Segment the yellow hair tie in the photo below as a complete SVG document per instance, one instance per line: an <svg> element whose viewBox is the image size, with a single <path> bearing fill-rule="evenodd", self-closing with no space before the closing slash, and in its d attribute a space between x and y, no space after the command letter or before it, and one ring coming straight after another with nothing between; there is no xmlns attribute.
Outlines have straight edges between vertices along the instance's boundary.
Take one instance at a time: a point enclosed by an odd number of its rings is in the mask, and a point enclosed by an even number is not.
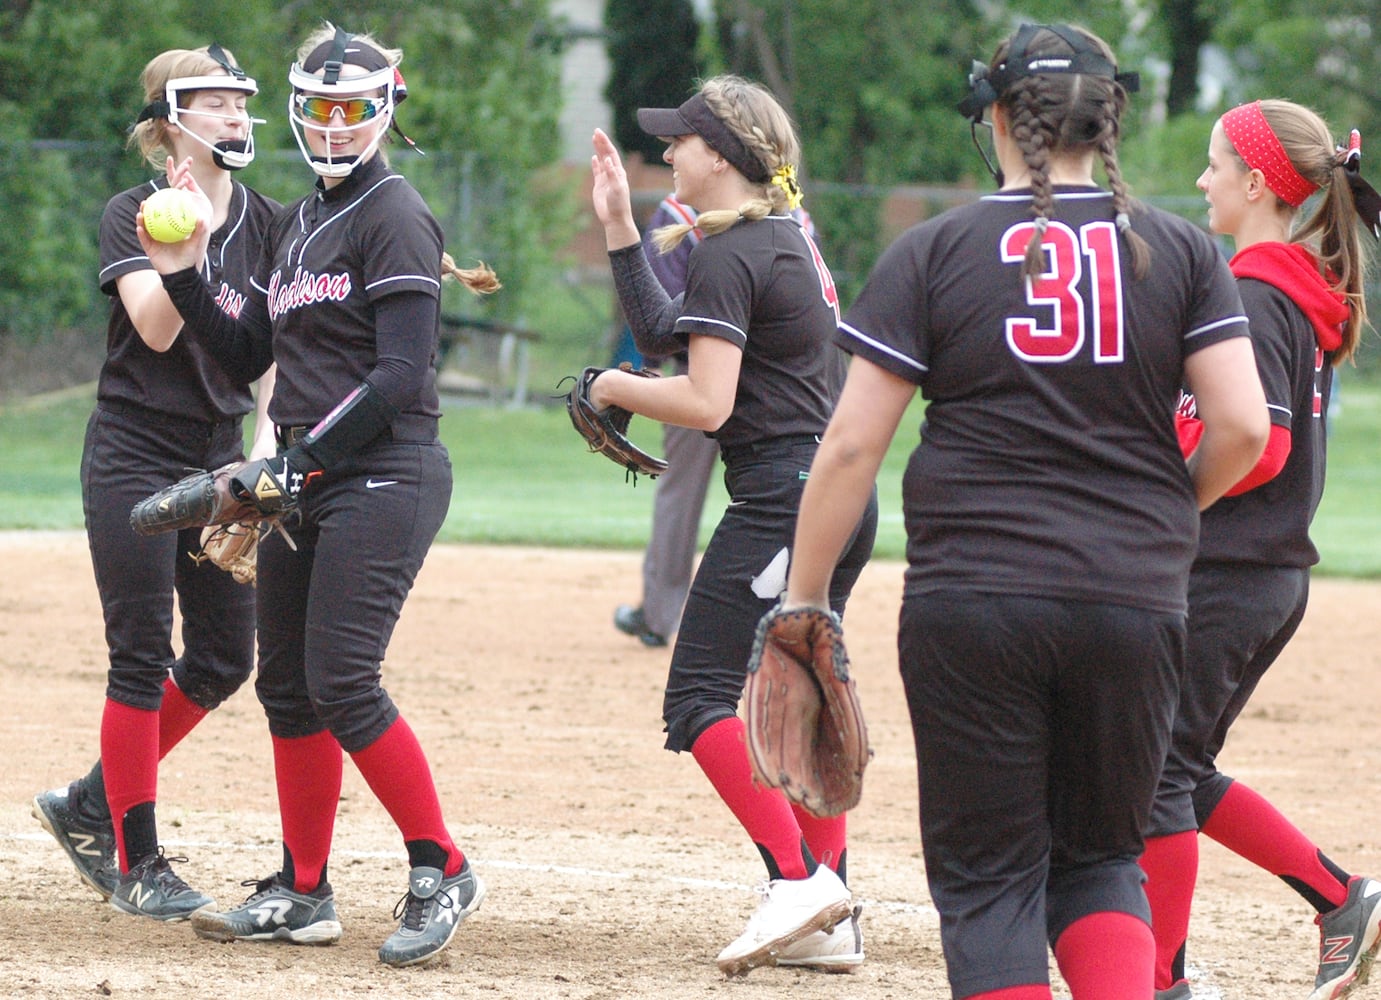
<svg viewBox="0 0 1381 1000"><path fill-rule="evenodd" d="M771 178L771 184L781 189L786 197L788 208L792 210L799 208L803 199L803 193L797 180L795 168L789 164L784 164L775 171Z"/></svg>

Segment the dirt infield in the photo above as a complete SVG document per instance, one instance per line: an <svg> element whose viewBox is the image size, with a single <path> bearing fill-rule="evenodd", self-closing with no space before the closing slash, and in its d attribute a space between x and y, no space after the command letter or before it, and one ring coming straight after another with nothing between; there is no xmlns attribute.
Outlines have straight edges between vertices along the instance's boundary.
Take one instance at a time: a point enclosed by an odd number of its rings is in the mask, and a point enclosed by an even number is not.
<svg viewBox="0 0 1381 1000"><path fill-rule="evenodd" d="M29 815L32 794L81 774L95 757L106 654L84 536L74 533L0 533L0 789L0 997L233 998L646 997L941 998L949 996L919 853L913 754L893 648L902 567L884 562L867 569L849 612L848 637L877 755L851 823L850 883L864 910L867 962L850 977L768 968L729 983L718 974L713 958L752 913L762 862L692 762L661 750L660 697L667 651L646 649L610 627L612 608L637 594L638 554L438 546L421 574L385 663L385 682L429 753L451 830L489 886L489 896L439 962L403 972L379 965L375 949L393 928L392 907L406 887L406 860L395 828L348 763L331 867L345 938L331 949L198 941L186 925L158 925L119 914L79 883L60 850ZM1381 873L1381 741L1375 740L1381 670L1381 585L1320 580L1301 633L1266 680L1224 754L1224 767L1274 800L1349 871ZM188 856L178 871L224 905L243 899L242 880L266 876L279 866L278 826L268 733L248 686L175 749L162 768L158 819L169 853ZM1206 842L1189 952L1197 997L1265 1000L1309 995L1319 941L1309 909L1286 885ZM1360 994L1381 997L1381 981Z"/></svg>

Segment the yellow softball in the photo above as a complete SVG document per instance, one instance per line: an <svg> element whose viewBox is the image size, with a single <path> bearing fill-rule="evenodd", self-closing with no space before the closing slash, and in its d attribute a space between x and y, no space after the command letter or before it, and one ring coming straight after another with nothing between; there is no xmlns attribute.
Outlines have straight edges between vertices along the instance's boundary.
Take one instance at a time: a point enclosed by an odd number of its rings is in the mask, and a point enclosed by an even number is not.
<svg viewBox="0 0 1381 1000"><path fill-rule="evenodd" d="M174 243L182 241L192 234L197 219L193 197L186 191L180 188L164 188L155 192L144 201L142 207L144 226L152 238L164 243Z"/></svg>

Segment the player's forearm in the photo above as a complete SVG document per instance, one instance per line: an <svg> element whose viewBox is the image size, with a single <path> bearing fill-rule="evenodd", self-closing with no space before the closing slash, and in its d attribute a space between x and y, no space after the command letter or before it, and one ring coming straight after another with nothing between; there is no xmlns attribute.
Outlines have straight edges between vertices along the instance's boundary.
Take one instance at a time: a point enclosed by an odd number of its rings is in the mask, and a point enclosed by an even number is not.
<svg viewBox="0 0 1381 1000"><path fill-rule="evenodd" d="M1267 441L1267 435L1260 432L1253 422L1245 421L1226 426L1213 427L1207 423L1199 445L1189 460L1188 465L1200 511L1206 509L1236 485L1253 469Z"/></svg>
<svg viewBox="0 0 1381 1000"><path fill-rule="evenodd" d="M273 362L270 331L266 328L261 330L244 321L233 319L220 308L201 274L193 267L162 276L162 284L184 321L184 333L199 337L226 370L246 383L252 382L263 374Z"/></svg>
<svg viewBox="0 0 1381 1000"><path fill-rule="evenodd" d="M654 355L672 353L684 347L673 335L674 324L679 312L680 297L674 299L669 296L649 264L640 242L610 252L609 257L616 290L622 310L640 350Z"/></svg>
<svg viewBox="0 0 1381 1000"><path fill-rule="evenodd" d="M1250 339L1242 337L1224 341L1194 353L1186 360L1185 373L1203 429L1199 444L1187 463L1199 508L1204 510L1241 480L1255 465L1267 443L1270 431L1270 421Z"/></svg>

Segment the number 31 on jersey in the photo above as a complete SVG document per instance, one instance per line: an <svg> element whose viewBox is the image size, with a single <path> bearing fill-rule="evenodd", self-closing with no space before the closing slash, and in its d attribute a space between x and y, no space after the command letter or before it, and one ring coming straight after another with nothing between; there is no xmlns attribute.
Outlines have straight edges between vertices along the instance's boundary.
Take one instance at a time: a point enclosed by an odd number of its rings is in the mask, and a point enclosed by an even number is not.
<svg viewBox="0 0 1381 1000"><path fill-rule="evenodd" d="M1065 223L1051 220L1041 246L1047 268L1039 278L1026 282L1027 301L1042 319L1017 315L1006 319L1006 340L1016 356L1033 363L1058 363L1073 359L1081 350L1089 333L1095 363L1118 363L1125 359L1120 253L1115 224L1102 220L1084 225L1077 232ZM1034 223L1024 222L1008 229L1001 238L1002 261L1019 265L1035 232ZM1081 286L1087 259L1091 300L1086 302Z"/></svg>

